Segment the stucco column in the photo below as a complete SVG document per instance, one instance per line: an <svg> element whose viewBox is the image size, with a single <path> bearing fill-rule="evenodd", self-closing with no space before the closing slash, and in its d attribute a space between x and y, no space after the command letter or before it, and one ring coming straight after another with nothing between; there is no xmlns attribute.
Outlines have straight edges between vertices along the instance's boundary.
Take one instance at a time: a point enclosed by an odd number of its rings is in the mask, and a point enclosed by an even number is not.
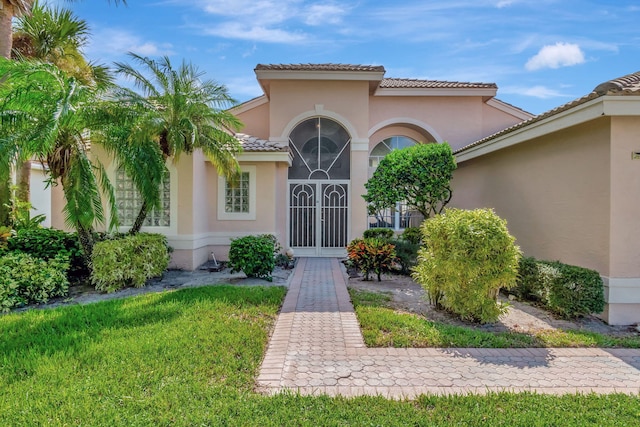
<svg viewBox="0 0 640 427"><path fill-rule="evenodd" d="M364 185L368 179L368 154L369 138L352 141L351 154L351 228L349 241L355 238L360 237L367 228L367 213L366 204L362 196L366 191Z"/></svg>
<svg viewBox="0 0 640 427"><path fill-rule="evenodd" d="M631 324L640 321L640 263L637 258L640 253L640 222L638 222L638 213L640 209L640 159L636 159L633 153L640 152L640 124L635 117L611 117L611 190L610 213L610 260L609 277L605 277L605 294L608 304L604 318L611 324Z"/></svg>

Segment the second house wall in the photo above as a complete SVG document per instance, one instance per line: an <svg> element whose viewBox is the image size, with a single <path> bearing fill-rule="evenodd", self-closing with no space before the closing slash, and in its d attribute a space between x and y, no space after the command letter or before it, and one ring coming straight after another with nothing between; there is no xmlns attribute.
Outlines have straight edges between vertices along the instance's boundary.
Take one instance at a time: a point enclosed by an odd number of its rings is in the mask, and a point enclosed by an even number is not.
<svg viewBox="0 0 640 427"><path fill-rule="evenodd" d="M459 163L452 182L453 196L450 206L470 209L487 207L494 208L497 214L508 221L508 229L516 238L525 255L548 260L556 260L594 269L605 275L609 273L610 137L610 118L602 118L586 124L567 129L480 157Z"/></svg>

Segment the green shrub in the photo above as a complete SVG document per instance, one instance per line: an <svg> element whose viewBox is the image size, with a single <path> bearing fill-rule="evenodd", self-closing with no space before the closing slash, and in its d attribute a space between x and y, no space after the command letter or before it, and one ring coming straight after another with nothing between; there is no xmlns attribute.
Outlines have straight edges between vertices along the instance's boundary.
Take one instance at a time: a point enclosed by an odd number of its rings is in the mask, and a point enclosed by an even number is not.
<svg viewBox="0 0 640 427"><path fill-rule="evenodd" d="M388 240L392 239L395 235L394 230L389 228L372 228L364 231L363 236L366 239L377 239Z"/></svg>
<svg viewBox="0 0 640 427"><path fill-rule="evenodd" d="M532 301L542 301L544 294L543 280L540 274L538 263L533 257L522 257L519 261L518 272L516 283L516 286L509 291L514 294L519 298Z"/></svg>
<svg viewBox="0 0 640 427"><path fill-rule="evenodd" d="M91 275L91 281L99 291L114 292L128 286L142 287L150 279L161 275L167 269L169 258L166 237L159 234L140 233L133 235L127 235L119 239L104 240L95 244L92 256L93 269Z"/></svg>
<svg viewBox="0 0 640 427"><path fill-rule="evenodd" d="M351 264L356 268L362 271L365 281L369 279L369 275L372 271L376 273L378 281L381 281L381 273L385 271L390 271L392 265L396 257L394 245L383 239L367 238L369 239L355 239L347 246L348 257Z"/></svg>
<svg viewBox="0 0 640 427"><path fill-rule="evenodd" d="M411 270L417 263L418 251L421 245L402 239L395 240L389 242L395 246L396 261L401 267L400 273L406 275L410 274Z"/></svg>
<svg viewBox="0 0 640 427"><path fill-rule="evenodd" d="M68 256L70 264L69 276L86 276L88 271L76 233L69 233L61 230L50 228L28 228L18 230L15 235L8 239L8 250L15 252L27 253L39 259L48 260L60 255Z"/></svg>
<svg viewBox="0 0 640 427"><path fill-rule="evenodd" d="M422 236L420 227L407 227L402 234L401 237L404 240L414 244L419 245L422 243Z"/></svg>
<svg viewBox="0 0 640 427"><path fill-rule="evenodd" d="M47 260L40 259L27 254L14 252L4 255L0 260L0 310L5 311L13 307L29 303L45 303L54 297L67 295L69 283L66 274L69 265L68 259L64 254Z"/></svg>
<svg viewBox="0 0 640 427"><path fill-rule="evenodd" d="M500 288L510 288L515 285L520 254L519 248L514 244L515 239L508 232L505 221L500 218L490 209L479 209L471 211L455 209L447 209L444 213L427 220L422 224L422 231L425 247L419 250L418 263L414 269L413 277L427 292L432 303L455 313L463 319L484 323L496 321L506 308L498 303L497 298Z"/></svg>
<svg viewBox="0 0 640 427"><path fill-rule="evenodd" d="M268 281L272 281L271 273L275 267L275 256L277 240L274 235L266 234L267 235L248 236L232 239L229 253L229 266L232 272L241 271L245 273L248 277L255 277L262 278Z"/></svg>
<svg viewBox="0 0 640 427"><path fill-rule="evenodd" d="M541 302L547 309L564 318L573 318L592 313L598 313L603 311L605 305L604 296L604 287L601 277L597 271L558 262L538 261L533 258L526 258L526 261L521 261L518 278L518 283L515 289L517 295L522 298Z"/></svg>

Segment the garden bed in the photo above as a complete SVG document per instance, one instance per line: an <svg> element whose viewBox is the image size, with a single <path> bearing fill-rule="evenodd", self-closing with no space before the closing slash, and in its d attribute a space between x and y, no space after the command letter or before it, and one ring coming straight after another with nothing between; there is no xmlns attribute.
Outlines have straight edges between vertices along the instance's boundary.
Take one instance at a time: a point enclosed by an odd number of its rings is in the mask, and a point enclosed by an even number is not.
<svg viewBox="0 0 640 427"><path fill-rule="evenodd" d="M596 316L587 316L573 320L560 319L540 308L525 302L517 301L509 301L506 296L501 296L504 302L508 302L510 306L507 313L495 323L481 325L470 322L466 322L445 311L437 310L426 301L424 290L408 276L389 274L384 274L381 282L373 281L363 281L361 277L349 277L348 286L352 292L362 292L359 297L353 298L356 302L361 299L374 299L373 306L389 308L400 314L415 314L427 321L466 328L480 332L526 334L530 335L569 332L575 332L589 334L594 333L604 335L608 337L635 340L640 346L640 335L635 326L610 326ZM379 299L365 293L372 292L379 295Z"/></svg>

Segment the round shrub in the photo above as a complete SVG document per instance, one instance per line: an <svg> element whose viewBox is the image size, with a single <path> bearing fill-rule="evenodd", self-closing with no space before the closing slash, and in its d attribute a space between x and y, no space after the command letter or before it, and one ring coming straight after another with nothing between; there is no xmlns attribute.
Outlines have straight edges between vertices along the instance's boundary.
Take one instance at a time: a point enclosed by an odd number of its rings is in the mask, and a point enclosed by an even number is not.
<svg viewBox="0 0 640 427"><path fill-rule="evenodd" d="M490 209L465 210L455 209L448 209L443 213L422 223L422 231L425 247L419 250L418 263L414 270L413 277L427 292L432 303L459 315L462 319L485 323L496 321L506 308L498 303L497 298L500 288L512 288L516 282L520 249L514 244L515 238L509 234L504 220L500 218Z"/></svg>
<svg viewBox="0 0 640 427"><path fill-rule="evenodd" d="M421 244L422 240L421 230L420 227L407 227L404 231L401 236L402 239L411 243L417 245Z"/></svg>
<svg viewBox="0 0 640 427"><path fill-rule="evenodd" d="M247 236L240 238L232 239L229 254L229 265L232 272L241 271L245 273L248 277L255 277L262 278L268 281L272 281L271 273L275 267L275 260L274 253L276 250L276 240L274 236L270 235L262 235L258 236Z"/></svg>
<svg viewBox="0 0 640 427"><path fill-rule="evenodd" d="M104 240L95 244L92 255L92 261L93 267L91 275L91 280L98 291L114 292L128 286L143 287L150 278L161 276L168 266L169 257L167 241L164 235L149 233L139 233L134 235L127 235L121 238Z"/></svg>

